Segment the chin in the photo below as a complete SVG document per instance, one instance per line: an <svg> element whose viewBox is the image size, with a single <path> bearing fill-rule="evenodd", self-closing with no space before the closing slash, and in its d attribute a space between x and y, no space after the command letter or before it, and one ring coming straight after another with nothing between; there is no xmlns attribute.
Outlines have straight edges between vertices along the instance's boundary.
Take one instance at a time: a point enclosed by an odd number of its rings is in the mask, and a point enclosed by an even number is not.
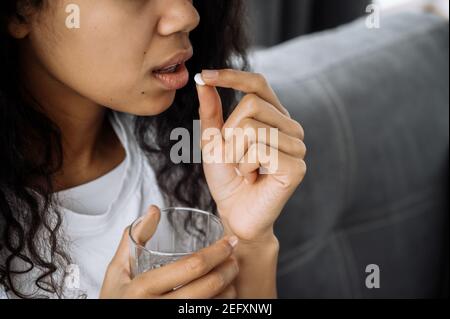
<svg viewBox="0 0 450 319"><path fill-rule="evenodd" d="M124 112L139 116L155 116L163 113L169 109L173 105L175 98L175 91L169 94L165 94L157 98L147 98L143 99L137 103L134 103L134 106L132 108L128 107Z"/></svg>

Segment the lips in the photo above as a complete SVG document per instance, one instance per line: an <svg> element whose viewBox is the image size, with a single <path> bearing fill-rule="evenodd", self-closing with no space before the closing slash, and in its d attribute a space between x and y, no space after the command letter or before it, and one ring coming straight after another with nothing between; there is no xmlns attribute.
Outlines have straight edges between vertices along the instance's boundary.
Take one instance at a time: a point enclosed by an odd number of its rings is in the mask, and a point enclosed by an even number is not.
<svg viewBox="0 0 450 319"><path fill-rule="evenodd" d="M189 73L186 67L185 62L189 60L193 55L192 47L191 49L177 53L173 57L169 59L163 64L154 68L152 74L155 78L159 80L164 87L169 90L177 90L183 88L188 83L189 79Z"/></svg>
<svg viewBox="0 0 450 319"><path fill-rule="evenodd" d="M162 69L155 70L154 73L159 73L163 74L170 73L174 73L180 65L181 64L175 64L173 65L172 65Z"/></svg>
<svg viewBox="0 0 450 319"><path fill-rule="evenodd" d="M167 73L157 72L153 72L153 76L161 83L166 90L178 90L186 86L189 80L189 73L184 62L183 64L178 65L175 71Z"/></svg>
<svg viewBox="0 0 450 319"><path fill-rule="evenodd" d="M175 71L177 67L189 60L193 55L193 51L192 46L189 50L183 51L177 53L165 62L162 64L154 68L152 72L157 73L170 73Z"/></svg>

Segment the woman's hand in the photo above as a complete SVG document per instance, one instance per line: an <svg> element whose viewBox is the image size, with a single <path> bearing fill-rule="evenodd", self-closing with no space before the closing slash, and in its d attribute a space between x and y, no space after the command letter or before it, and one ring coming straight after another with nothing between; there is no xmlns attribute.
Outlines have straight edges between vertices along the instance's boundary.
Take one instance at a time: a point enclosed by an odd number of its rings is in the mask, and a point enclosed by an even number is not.
<svg viewBox="0 0 450 319"><path fill-rule="evenodd" d="M120 298L147 299L161 298L178 299L202 299L209 298L232 299L236 297L236 291L232 283L239 271L237 261L232 255L237 239L232 237L223 239L209 247L184 259L160 268L149 271L131 279L129 260L129 240L128 229L126 229L116 253L107 270L99 298L109 298L116 299ZM148 241L155 231L160 217L160 210L153 205L143 220L136 228L138 241L143 244ZM176 287L182 287L175 290Z"/></svg>
<svg viewBox="0 0 450 319"><path fill-rule="evenodd" d="M202 150L204 161L204 170L208 184L221 216L229 231L247 243L259 243L268 242L273 239L273 225L280 214L284 206L304 177L306 171L304 133L302 126L291 118L263 76L235 70L221 70L217 71L203 71L202 77L207 86L197 86L200 103L200 116L202 127ZM221 99L215 87L231 88L246 94L226 122L224 123ZM233 135L239 128L252 132L244 143L233 143ZM278 128L278 139L270 139L270 128ZM270 172L269 174L261 174L260 167ZM265 151L271 151L273 156L264 156ZM265 128L265 132L257 131Z"/></svg>

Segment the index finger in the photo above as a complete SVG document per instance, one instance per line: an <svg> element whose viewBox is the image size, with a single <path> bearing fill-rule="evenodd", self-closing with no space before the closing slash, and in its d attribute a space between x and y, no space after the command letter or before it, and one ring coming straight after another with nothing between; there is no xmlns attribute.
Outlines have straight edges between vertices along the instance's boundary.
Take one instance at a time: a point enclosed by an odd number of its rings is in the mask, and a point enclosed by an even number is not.
<svg viewBox="0 0 450 319"><path fill-rule="evenodd" d="M190 256L160 268L155 269L142 274L135 278L135 283L140 286L151 295L160 295L172 291L175 287L183 286L207 274L213 269L225 261L230 257L237 242L237 238L233 236L228 238L221 240L210 246Z"/></svg>
<svg viewBox="0 0 450 319"><path fill-rule="evenodd" d="M281 113L289 117L290 115L286 108L282 104L264 76L262 74L246 72L244 71L229 69L224 69L220 70L202 70L202 78L206 85L232 89L240 91L247 94L255 94L276 107Z"/></svg>

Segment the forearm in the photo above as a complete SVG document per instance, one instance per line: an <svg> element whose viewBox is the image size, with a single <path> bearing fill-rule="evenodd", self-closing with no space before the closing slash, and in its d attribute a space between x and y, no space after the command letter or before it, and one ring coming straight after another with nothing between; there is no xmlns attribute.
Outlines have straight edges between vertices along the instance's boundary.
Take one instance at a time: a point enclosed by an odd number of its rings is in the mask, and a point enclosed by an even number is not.
<svg viewBox="0 0 450 319"><path fill-rule="evenodd" d="M239 274L235 282L239 299L270 299L277 298L276 277L279 247L278 239L274 236L266 241L255 244L251 244L243 242L239 243L236 253L240 268Z"/></svg>

